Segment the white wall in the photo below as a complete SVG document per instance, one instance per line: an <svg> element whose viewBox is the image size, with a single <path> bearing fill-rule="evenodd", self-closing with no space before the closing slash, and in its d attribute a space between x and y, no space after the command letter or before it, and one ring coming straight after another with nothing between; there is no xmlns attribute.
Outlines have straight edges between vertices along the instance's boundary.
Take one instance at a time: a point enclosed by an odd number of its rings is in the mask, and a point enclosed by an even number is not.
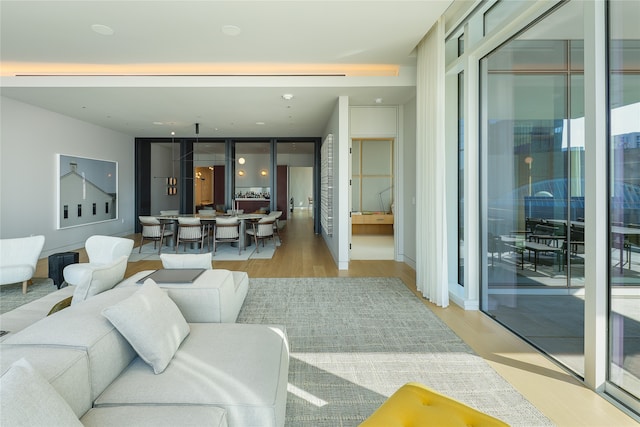
<svg viewBox="0 0 640 427"><path fill-rule="evenodd" d="M41 234L45 236L45 243L41 258L53 253L75 249L84 246L85 239L93 234L124 235L134 232L134 138L132 137L4 97L0 97L0 196L0 238L10 238ZM56 153L114 161L118 161L119 219L60 230L56 226L56 211L58 202L56 198Z"/></svg>
<svg viewBox="0 0 640 427"><path fill-rule="evenodd" d="M290 167L314 167L314 154L293 154L285 153L287 154L278 153L277 156L277 165L287 165ZM303 144L314 144L312 143L300 143Z"/></svg>
<svg viewBox="0 0 640 427"><path fill-rule="evenodd" d="M349 213L350 205L348 187L349 175L349 100L347 96L341 96L336 103L334 110L323 134L322 141L324 141L329 134L333 134L333 211L333 232L331 237L322 230L322 235L339 269L348 269L349 255L348 249L349 241Z"/></svg>
<svg viewBox="0 0 640 427"><path fill-rule="evenodd" d="M294 197L294 207L306 209L310 207L308 202L308 198L313 196L313 167L289 167L289 198Z"/></svg>
<svg viewBox="0 0 640 427"><path fill-rule="evenodd" d="M262 154L241 154L245 159L245 165L236 165L235 187L238 188L255 187L270 188L271 179L270 174L275 172L270 170L270 156ZM263 177L260 173L261 170L267 170L268 174ZM246 174L243 176L237 175L239 170L243 170Z"/></svg>

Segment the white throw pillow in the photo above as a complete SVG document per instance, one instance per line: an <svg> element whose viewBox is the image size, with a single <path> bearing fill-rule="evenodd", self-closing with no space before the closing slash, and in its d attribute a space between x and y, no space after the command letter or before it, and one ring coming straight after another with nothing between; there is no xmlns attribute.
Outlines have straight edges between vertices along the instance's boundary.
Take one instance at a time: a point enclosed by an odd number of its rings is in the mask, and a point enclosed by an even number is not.
<svg viewBox="0 0 640 427"><path fill-rule="evenodd" d="M0 425L5 426L83 426L69 405L58 393L55 389L41 374L36 371L26 359L22 358L12 364L6 373L0 378Z"/></svg>
<svg viewBox="0 0 640 427"><path fill-rule="evenodd" d="M123 279L127 266L128 256L122 256L112 263L102 266L92 267L90 275L84 280L76 286L71 303L76 304L83 301L92 296L96 295L112 288Z"/></svg>
<svg viewBox="0 0 640 427"><path fill-rule="evenodd" d="M164 371L182 342L190 332L190 328L179 309L163 290L151 279L147 279L139 291L126 299L113 306L105 308L102 313L125 338L144 361L153 367L154 373L158 374Z"/></svg>

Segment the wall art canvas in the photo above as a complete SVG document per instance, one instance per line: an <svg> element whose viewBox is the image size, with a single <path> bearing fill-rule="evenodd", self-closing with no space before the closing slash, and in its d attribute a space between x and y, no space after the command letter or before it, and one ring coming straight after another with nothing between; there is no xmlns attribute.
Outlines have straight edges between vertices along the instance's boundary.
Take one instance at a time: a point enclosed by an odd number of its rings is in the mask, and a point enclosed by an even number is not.
<svg viewBox="0 0 640 427"><path fill-rule="evenodd" d="M59 229L79 226L118 219L118 162L58 154L58 184L57 188L58 198L57 216Z"/></svg>

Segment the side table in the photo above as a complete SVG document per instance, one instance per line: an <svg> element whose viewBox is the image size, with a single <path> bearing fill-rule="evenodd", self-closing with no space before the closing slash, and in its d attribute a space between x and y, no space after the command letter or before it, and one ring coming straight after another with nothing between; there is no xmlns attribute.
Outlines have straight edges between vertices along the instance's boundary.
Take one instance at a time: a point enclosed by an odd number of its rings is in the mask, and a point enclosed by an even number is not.
<svg viewBox="0 0 640 427"><path fill-rule="evenodd" d="M48 277L52 279L54 283L59 290L64 280L63 273L64 268L68 265L80 262L79 261L79 252L62 252L60 253L53 254L48 257Z"/></svg>

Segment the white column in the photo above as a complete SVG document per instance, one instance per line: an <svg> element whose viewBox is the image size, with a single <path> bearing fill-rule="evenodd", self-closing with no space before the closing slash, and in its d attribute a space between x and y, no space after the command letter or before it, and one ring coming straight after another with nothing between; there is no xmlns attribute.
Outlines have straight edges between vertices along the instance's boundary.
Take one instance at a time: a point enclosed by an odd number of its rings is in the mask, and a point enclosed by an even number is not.
<svg viewBox="0 0 640 427"><path fill-rule="evenodd" d="M585 311L584 351L585 355L585 382L592 389L601 390L606 379L607 347L607 302L609 259L608 232L608 208L607 191L609 179L607 172L607 150L608 146L606 80L607 82L606 55L605 4L603 0L584 2L584 26L585 132Z"/></svg>

